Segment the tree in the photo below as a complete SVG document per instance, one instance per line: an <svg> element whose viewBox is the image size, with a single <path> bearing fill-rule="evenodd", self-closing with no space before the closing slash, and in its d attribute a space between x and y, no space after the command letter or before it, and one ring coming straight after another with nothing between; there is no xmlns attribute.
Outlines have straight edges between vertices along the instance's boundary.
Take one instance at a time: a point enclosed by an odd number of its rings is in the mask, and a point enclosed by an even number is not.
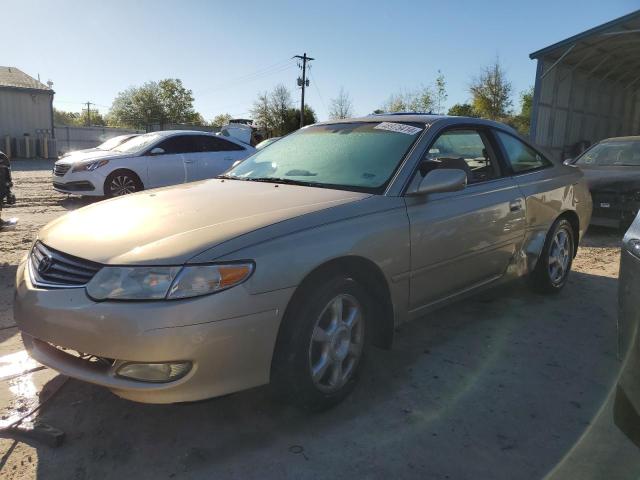
<svg viewBox="0 0 640 480"><path fill-rule="evenodd" d="M54 108L54 125L67 126L87 126L91 125L96 126L105 126L106 122L104 118L98 110L91 110L90 119L88 115L87 110L83 110L79 113L75 112L69 112L58 110Z"/></svg>
<svg viewBox="0 0 640 480"><path fill-rule="evenodd" d="M522 135L529 136L534 89L530 86L528 89L520 93L520 113L514 116L508 123L518 130Z"/></svg>
<svg viewBox="0 0 640 480"><path fill-rule="evenodd" d="M283 85L278 85L270 92L265 92L259 95L254 103L251 113L257 126L266 132L267 137L276 136L281 136L295 130L299 127L299 109L294 109L290 91ZM305 124L315 123L316 120L314 111L309 107L305 105Z"/></svg>
<svg viewBox="0 0 640 480"><path fill-rule="evenodd" d="M342 119L349 118L353 116L353 107L352 102L348 93L341 87L337 97L331 100L331 106L329 110L329 115L331 119Z"/></svg>
<svg viewBox="0 0 640 480"><path fill-rule="evenodd" d="M435 106L435 113L440 114L444 113L445 103L448 97L446 90L446 84L444 75L438 69L438 75L435 81L435 96L434 100Z"/></svg>
<svg viewBox="0 0 640 480"><path fill-rule="evenodd" d="M474 109L483 117L495 120L499 120L506 117L510 114L512 85L506 78L506 74L498 58L493 64L483 68L481 74L473 80L470 86L470 92L472 96L472 102Z"/></svg>
<svg viewBox="0 0 640 480"><path fill-rule="evenodd" d="M184 87L180 79L165 79L158 82L150 81L139 87L131 87L117 95L113 102L109 116L109 123L118 125L135 127L146 126L158 122L162 128L166 123L198 123L203 121L201 116L194 110L193 105L194 98L191 90Z"/></svg>
<svg viewBox="0 0 640 480"><path fill-rule="evenodd" d="M69 112L60 110L53 108L54 125L59 126L73 126L77 125L77 121L79 114L75 112Z"/></svg>
<svg viewBox="0 0 640 480"><path fill-rule="evenodd" d="M471 104L467 103L462 104L455 104L449 109L447 113L448 115L457 116L477 117L479 116Z"/></svg>
<svg viewBox="0 0 640 480"><path fill-rule="evenodd" d="M225 114L220 114L214 117L212 121L210 122L210 126L218 128L228 125L230 121L233 117L229 114L227 113L223 113Z"/></svg>
<svg viewBox="0 0 640 480"><path fill-rule="evenodd" d="M423 86L418 89L411 91L402 92L391 95L384 104L382 108L386 112L412 112L427 113L431 112L434 106L434 97L432 88Z"/></svg>

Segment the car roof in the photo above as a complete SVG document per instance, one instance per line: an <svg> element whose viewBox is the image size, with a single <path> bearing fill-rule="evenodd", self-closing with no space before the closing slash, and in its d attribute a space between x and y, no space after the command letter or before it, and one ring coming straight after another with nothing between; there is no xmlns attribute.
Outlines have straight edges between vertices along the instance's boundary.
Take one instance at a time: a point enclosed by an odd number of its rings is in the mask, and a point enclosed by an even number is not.
<svg viewBox="0 0 640 480"><path fill-rule="evenodd" d="M215 135L215 133L207 131L193 130L160 130L162 131L147 132L151 134L156 134L160 136L170 136L182 134L188 134L211 135Z"/></svg>
<svg viewBox="0 0 640 480"><path fill-rule="evenodd" d="M474 117L454 116L429 114L410 112L400 112L396 113L373 114L366 116L346 119L332 120L318 123L315 125L325 125L354 122L367 122L371 123L378 122L399 122L422 123L426 125L430 125L435 123L464 124L481 125L490 126L516 133L514 129L508 125L493 121Z"/></svg>
<svg viewBox="0 0 640 480"><path fill-rule="evenodd" d="M598 143L607 142L614 142L621 141L619 142L626 141L639 141L640 143L640 136L623 136L621 137L612 137L603 139L598 142Z"/></svg>

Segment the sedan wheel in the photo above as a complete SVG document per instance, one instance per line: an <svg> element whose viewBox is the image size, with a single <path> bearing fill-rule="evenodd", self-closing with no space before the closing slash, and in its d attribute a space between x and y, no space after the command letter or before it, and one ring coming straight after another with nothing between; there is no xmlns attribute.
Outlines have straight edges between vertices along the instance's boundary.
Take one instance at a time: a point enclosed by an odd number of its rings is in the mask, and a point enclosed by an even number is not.
<svg viewBox="0 0 640 480"><path fill-rule="evenodd" d="M315 385L319 390L328 393L336 392L350 380L359 362L362 355L364 344L364 322L362 318L362 308L357 300L351 295L341 294L329 301L316 321L309 349L309 362L312 378Z"/></svg>
<svg viewBox="0 0 640 480"><path fill-rule="evenodd" d="M272 383L278 393L288 401L310 410L321 410L332 407L346 397L354 387L365 360L371 323L375 302L367 290L353 278L338 274L334 276L319 278L306 284L296 294L287 310L279 332L272 364Z"/></svg>
<svg viewBox="0 0 640 480"><path fill-rule="evenodd" d="M566 218L561 218L552 225L534 270L531 274L532 286L538 291L542 293L557 293L563 288L567 281L570 272L575 250L575 244L573 227Z"/></svg>
<svg viewBox="0 0 640 480"><path fill-rule="evenodd" d="M558 285L564 280L572 253L569 234L565 229L561 229L556 232L552 242L549 256L548 267L550 279L553 284Z"/></svg>
<svg viewBox="0 0 640 480"><path fill-rule="evenodd" d="M130 194L142 190L140 182L134 174L123 171L118 171L110 175L105 182L105 195L109 197L115 197Z"/></svg>

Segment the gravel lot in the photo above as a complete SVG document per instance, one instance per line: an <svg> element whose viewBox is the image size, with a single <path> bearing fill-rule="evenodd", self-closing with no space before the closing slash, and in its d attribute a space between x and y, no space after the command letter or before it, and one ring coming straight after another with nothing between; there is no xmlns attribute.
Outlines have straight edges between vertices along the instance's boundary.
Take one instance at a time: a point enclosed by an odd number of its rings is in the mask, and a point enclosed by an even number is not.
<svg viewBox="0 0 640 480"><path fill-rule="evenodd" d="M541 478L551 471L591 425L615 381L619 366L616 357L616 297L620 233L600 230L589 233L575 261L569 285L558 297L533 295L522 282L454 305L402 327L391 351L374 350L359 387L345 403L322 415L308 415L275 402L267 386L209 401L178 405L152 406L123 401L105 390L70 379L37 415L39 420L66 431L65 445L55 449L35 442L0 438L0 477L57 479L114 478L366 478L490 479ZM23 348L13 322L11 307L16 264L27 251L38 229L50 220L89 202L55 193L50 186L50 162L17 161L13 163L18 205L3 211L4 217L17 216L20 220L17 230L0 234L0 357L20 352ZM597 457L587 458L591 478L628 478L640 471L640 454L617 429L602 431L608 440ZM44 384L53 385L61 379L47 369L0 382L5 417L31 405Z"/></svg>

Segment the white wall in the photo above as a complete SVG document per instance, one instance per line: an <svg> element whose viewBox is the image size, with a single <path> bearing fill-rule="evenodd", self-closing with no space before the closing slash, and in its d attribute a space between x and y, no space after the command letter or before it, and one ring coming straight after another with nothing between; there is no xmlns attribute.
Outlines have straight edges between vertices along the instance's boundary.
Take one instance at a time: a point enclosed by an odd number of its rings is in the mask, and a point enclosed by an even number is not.
<svg viewBox="0 0 640 480"><path fill-rule="evenodd" d="M35 136L39 130L51 130L51 95L44 92L4 88L0 88L0 138L4 138L7 135L14 137L21 137L26 133Z"/></svg>

